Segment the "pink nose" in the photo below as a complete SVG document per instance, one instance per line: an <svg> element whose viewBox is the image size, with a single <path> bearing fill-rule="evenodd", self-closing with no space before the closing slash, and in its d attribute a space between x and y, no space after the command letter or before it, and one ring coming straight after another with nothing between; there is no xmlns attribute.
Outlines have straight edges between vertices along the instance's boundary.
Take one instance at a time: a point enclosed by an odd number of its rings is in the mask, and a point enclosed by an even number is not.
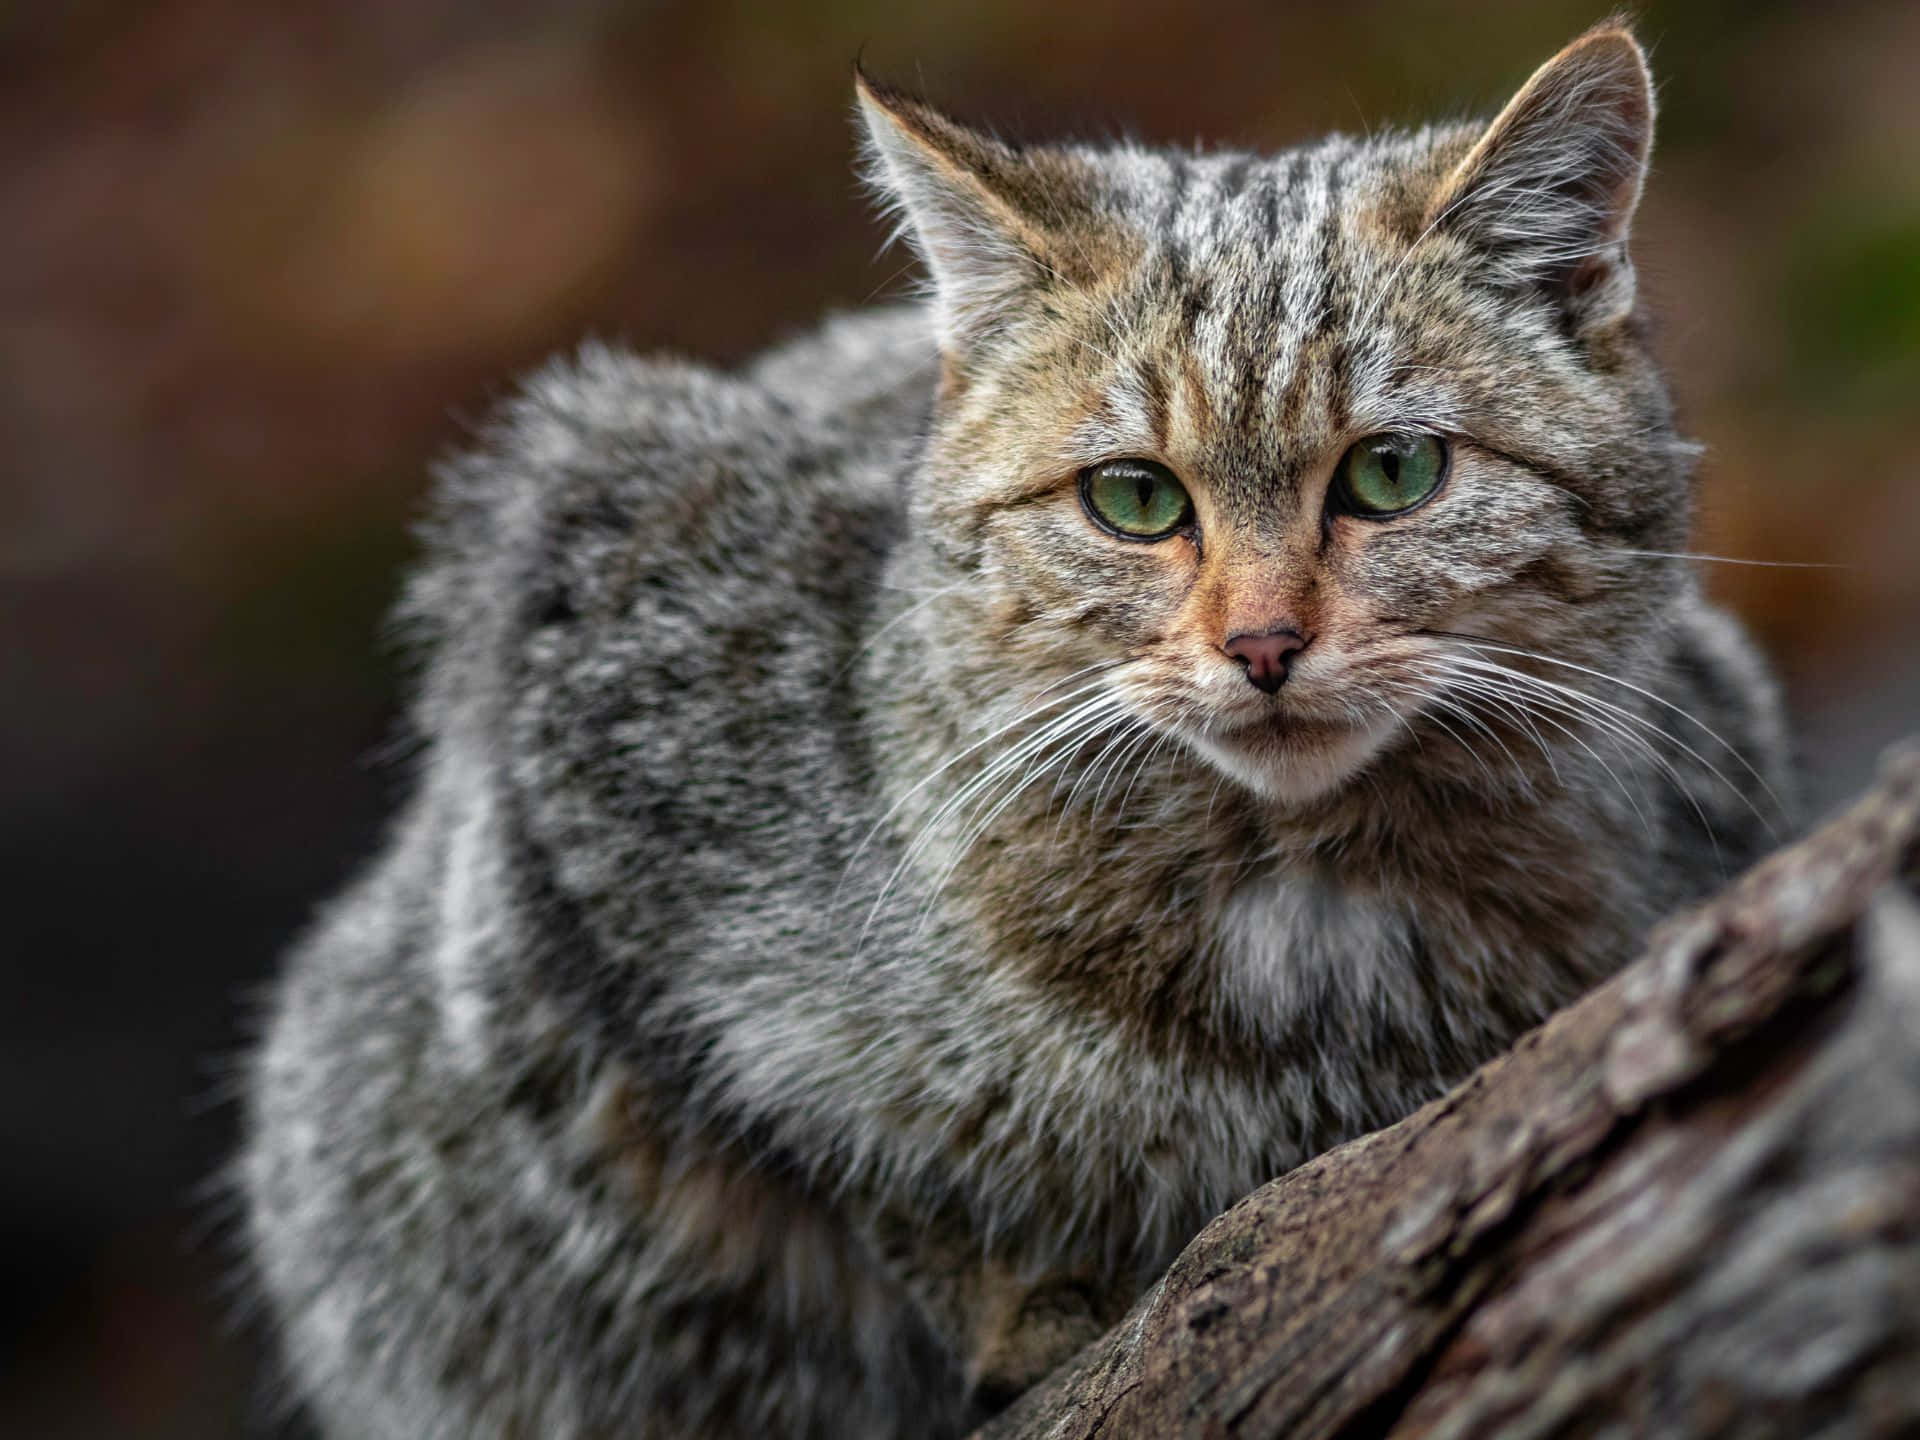
<svg viewBox="0 0 1920 1440"><path fill-rule="evenodd" d="M1225 653L1242 663L1249 682L1265 693L1274 694L1287 679L1293 655L1307 647L1308 641L1291 628L1281 628L1262 634L1241 633L1229 637L1224 646Z"/></svg>

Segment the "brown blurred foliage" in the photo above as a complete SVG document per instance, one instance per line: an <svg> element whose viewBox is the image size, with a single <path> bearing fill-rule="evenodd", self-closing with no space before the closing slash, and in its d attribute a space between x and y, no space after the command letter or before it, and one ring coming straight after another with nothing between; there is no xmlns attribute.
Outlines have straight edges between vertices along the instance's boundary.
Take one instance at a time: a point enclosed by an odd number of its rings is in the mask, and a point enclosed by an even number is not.
<svg viewBox="0 0 1920 1440"><path fill-rule="evenodd" d="M175 1241L230 1133L216 1058L235 1047L235 998L376 833L397 772L368 762L392 732L394 661L376 641L432 455L458 440L518 370L589 332L729 362L835 305L857 305L902 281L850 176L850 60L1017 134L1094 133L1275 147L1315 133L1488 109L1600 10L1594 3L1234 3L723 0L705 5L577 0L348 0L276 7L230 0L80 1L0 8L0 594L0 871L7 879L6 982L18 1002L0 1012L0 1225L26 1279L0 1330L0 1429L37 1434L222 1434L265 1424L250 1397L247 1346L217 1341L219 1244ZM1879 743L1920 718L1920 8L1904 0L1812 5L1707 0L1647 6L1640 23L1663 83L1662 135L1637 247L1690 429L1707 444L1701 551L1792 566L1711 565L1711 583L1754 624L1785 672L1821 799L1856 784Z"/></svg>

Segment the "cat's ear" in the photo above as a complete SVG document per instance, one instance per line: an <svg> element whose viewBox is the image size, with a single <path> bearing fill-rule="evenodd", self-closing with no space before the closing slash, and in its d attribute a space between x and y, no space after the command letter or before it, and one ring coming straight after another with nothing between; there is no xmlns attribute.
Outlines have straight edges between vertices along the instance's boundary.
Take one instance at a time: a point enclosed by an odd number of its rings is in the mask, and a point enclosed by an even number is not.
<svg viewBox="0 0 1920 1440"><path fill-rule="evenodd" d="M1424 218L1429 227L1451 231L1479 250L1504 281L1545 291L1561 304L1576 329L1617 319L1632 309L1634 284L1625 244L1646 174L1653 134L1654 102L1651 78L1640 45L1623 25L1610 21L1586 33L1539 68L1476 142L1433 199Z"/></svg>
<svg viewBox="0 0 1920 1440"><path fill-rule="evenodd" d="M908 236L930 272L941 345L951 355L962 355L1004 327L1048 285L1079 281L1089 249L1071 242L1076 223L1087 224L1092 183L1083 165L1059 151L1024 151L958 123L920 100L880 84L856 69L857 104L864 128L867 177L897 219L897 235Z"/></svg>

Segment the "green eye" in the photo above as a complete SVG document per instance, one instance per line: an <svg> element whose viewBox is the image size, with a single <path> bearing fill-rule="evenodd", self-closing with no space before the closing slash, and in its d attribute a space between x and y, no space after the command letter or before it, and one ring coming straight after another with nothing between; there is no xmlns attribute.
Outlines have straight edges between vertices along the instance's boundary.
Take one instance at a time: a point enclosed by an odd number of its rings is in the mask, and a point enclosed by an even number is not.
<svg viewBox="0 0 1920 1440"><path fill-rule="evenodd" d="M1124 538L1140 540L1163 540L1188 524L1192 517L1192 503L1186 490L1165 466L1141 458L1103 462L1084 471L1081 477L1081 503L1098 524Z"/></svg>
<svg viewBox="0 0 1920 1440"><path fill-rule="evenodd" d="M1337 498L1342 508L1358 516L1380 518L1414 508L1435 493L1447 474L1449 454L1445 442L1431 434L1404 432L1373 435L1356 442L1343 456L1336 471Z"/></svg>

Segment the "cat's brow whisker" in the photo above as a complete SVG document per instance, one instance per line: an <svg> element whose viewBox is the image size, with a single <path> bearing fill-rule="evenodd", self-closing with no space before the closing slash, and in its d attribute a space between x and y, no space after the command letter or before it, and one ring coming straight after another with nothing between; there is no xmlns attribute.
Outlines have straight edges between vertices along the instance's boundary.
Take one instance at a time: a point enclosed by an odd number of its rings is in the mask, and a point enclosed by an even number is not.
<svg viewBox="0 0 1920 1440"><path fill-rule="evenodd" d="M1360 324L1355 327L1356 333L1366 333L1400 277L1427 239L1456 214L1459 209L1471 199L1475 205L1484 205L1490 198L1512 191L1524 191L1528 188L1511 179L1463 190L1429 222L1401 256L1377 291Z"/></svg>
<svg viewBox="0 0 1920 1440"><path fill-rule="evenodd" d="M1610 547L1607 553L1639 558L1684 560L1753 567L1838 570L1851 570L1859 567L1844 564L1829 562L1781 561L1726 556L1694 552L1670 552Z"/></svg>
<svg viewBox="0 0 1920 1440"><path fill-rule="evenodd" d="M907 274L918 268L918 258L910 258L884 276L863 298L861 305L870 304L881 292ZM878 259L894 244L891 236L882 243L874 258Z"/></svg>
<svg viewBox="0 0 1920 1440"><path fill-rule="evenodd" d="M1078 335L1071 336L1072 342L1093 352L1118 368L1121 364L1120 360L1110 352ZM1070 284L1058 270L1038 257L1028 256L1028 260L1064 288L1072 288ZM1124 338L1111 317L1103 309L1100 313L1109 337L1117 343L1124 343Z"/></svg>
<svg viewBox="0 0 1920 1440"><path fill-rule="evenodd" d="M1450 217L1465 197L1463 196L1448 206L1427 225L1397 261L1377 290L1361 322L1354 327L1355 333L1367 333L1376 317L1402 273L1429 236Z"/></svg>
<svg viewBox="0 0 1920 1440"><path fill-rule="evenodd" d="M1121 361L1109 351L1082 336L1075 335L1072 339L1072 343L1102 358L1117 369L1121 366Z"/></svg>

